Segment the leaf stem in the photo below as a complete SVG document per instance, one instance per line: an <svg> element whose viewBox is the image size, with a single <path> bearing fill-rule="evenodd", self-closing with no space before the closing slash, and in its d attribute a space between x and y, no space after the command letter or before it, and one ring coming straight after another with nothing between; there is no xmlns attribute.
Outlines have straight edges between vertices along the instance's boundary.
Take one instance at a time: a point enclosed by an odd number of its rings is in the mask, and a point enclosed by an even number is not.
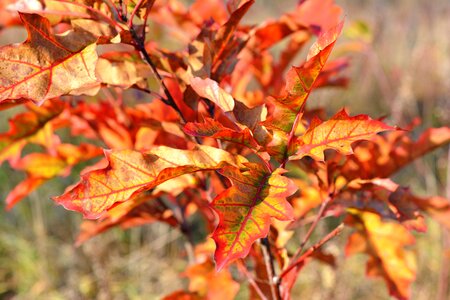
<svg viewBox="0 0 450 300"><path fill-rule="evenodd" d="M327 242L342 232L344 228L344 224L342 222L341 224L323 238L317 243L311 247L302 255L294 262L280 274L279 279L281 279L288 274L291 270L295 268L299 265L303 263L303 261L313 254L313 253Z"/></svg>

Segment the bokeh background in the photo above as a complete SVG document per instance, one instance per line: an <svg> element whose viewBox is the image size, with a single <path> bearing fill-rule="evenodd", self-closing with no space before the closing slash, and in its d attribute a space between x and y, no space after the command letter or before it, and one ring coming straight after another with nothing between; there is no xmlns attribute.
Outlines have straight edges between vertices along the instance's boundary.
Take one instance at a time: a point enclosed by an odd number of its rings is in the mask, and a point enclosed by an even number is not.
<svg viewBox="0 0 450 300"><path fill-rule="evenodd" d="M158 299L163 295L187 286L187 280L179 275L186 267L186 259L180 255L184 247L184 239L178 231L158 223L126 231L112 230L87 242L77 249L74 244L82 216L55 205L49 197L61 194L65 187L77 181L77 175L52 181L33 193L9 212L0 209L0 299ZM417 132L427 127L449 125L450 107L450 2L446 0L421 1L417 0L335 0L345 10L346 22L345 31L334 53L345 52L352 57L351 66L347 73L352 81L346 90L331 89L320 91L312 96L310 103L326 106L330 114L345 105L352 114L365 113L373 117L386 116L391 124L405 126L418 116L423 120ZM344 260L343 249L345 238L341 237L326 246L328 250L340 258L337 269L313 262L302 272L295 290L294 299L360 299L373 300L389 299L385 285L381 279L365 279L365 255L355 256ZM450 299L450 294L444 293L449 281L450 238L435 221L429 220L427 234L417 234L418 275L412 289L413 299ZM439 195L450 197L448 147L417 161L395 176L395 180L420 195ZM297 1L258 0L245 20L246 23L257 23L269 18L274 18L292 9ZM0 198L4 199L9 191L23 178L23 174L12 171L5 163L0 169ZM2 133L8 129L7 119L17 111L12 111L1 114L0 127ZM0 44L6 44L17 38L0 34ZM243 284L237 298L245 300L248 291ZM317 234L321 234L320 226Z"/></svg>

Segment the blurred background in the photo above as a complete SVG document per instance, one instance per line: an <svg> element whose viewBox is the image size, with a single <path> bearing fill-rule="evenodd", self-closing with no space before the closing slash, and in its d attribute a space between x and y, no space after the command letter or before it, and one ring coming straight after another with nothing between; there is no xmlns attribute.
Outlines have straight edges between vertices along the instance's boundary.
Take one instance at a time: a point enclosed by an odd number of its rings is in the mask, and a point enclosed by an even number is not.
<svg viewBox="0 0 450 300"><path fill-rule="evenodd" d="M77 181L77 176L51 181L8 212L0 208L0 299L154 299L186 286L188 281L179 275L186 267L186 259L179 255L184 250L184 239L178 231L158 223L125 231L112 230L95 238L76 248L73 244L78 233L81 216L55 205L49 197L61 194L66 186ZM347 89L327 89L314 94L309 102L326 106L331 114L344 105L353 114L365 113L373 117L387 116L389 123L405 126L418 116L423 120L416 133L427 127L449 125L450 107L450 2L446 0L423 1L415 0L335 0L343 8L346 18L345 31L335 51L349 52L352 58L348 72L351 82ZM342 237L329 244L327 249L340 258L337 269L314 262L308 265L300 275L293 299L390 299L382 279L365 279L365 256L354 256L344 260L343 248L346 240ZM437 223L428 219L428 233L417 235L418 275L412 289L412 299L437 299L441 288L450 283L448 274L450 254L449 239ZM447 147L411 164L394 178L400 185L409 186L417 195L438 195L449 196ZM297 1L258 1L251 9L245 23L255 23L270 18L274 18L294 8ZM2 199L25 176L11 170L6 163L0 167L0 194ZM2 113L0 124L1 133L8 129L7 120L14 112ZM248 290L243 284L236 299L246 299ZM8 37L0 36L0 43L6 45ZM439 300L450 299L449 295L441 295Z"/></svg>

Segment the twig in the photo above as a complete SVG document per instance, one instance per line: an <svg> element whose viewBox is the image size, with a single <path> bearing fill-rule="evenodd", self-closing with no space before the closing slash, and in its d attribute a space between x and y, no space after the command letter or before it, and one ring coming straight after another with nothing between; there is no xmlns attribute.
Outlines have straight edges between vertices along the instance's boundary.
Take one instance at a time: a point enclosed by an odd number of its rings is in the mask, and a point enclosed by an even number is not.
<svg viewBox="0 0 450 300"><path fill-rule="evenodd" d="M269 240L268 237L261 239L261 247L263 254L265 263L271 291L272 295L272 299L277 300L281 300L280 290L276 283L278 280L275 275L274 261L271 253Z"/></svg>
<svg viewBox="0 0 450 300"><path fill-rule="evenodd" d="M144 40L143 36L139 37L133 27L131 27L130 32L132 36L135 43L135 46L142 56L145 61L151 68L153 72L161 84L165 95L166 95L166 99L162 99L162 101L174 109L178 114L183 123L186 123L186 120L181 111L163 80L163 79L152 60L149 54L145 48Z"/></svg>
<svg viewBox="0 0 450 300"><path fill-rule="evenodd" d="M318 249L331 239L341 233L344 227L344 226L343 222L341 224L328 234L316 244L311 247L301 256L293 263L280 274L279 279L281 279L285 276L293 269L303 262L306 259L310 256Z"/></svg>
<svg viewBox="0 0 450 300"><path fill-rule="evenodd" d="M254 289L258 295L262 300L267 300L267 298L262 291L251 274L250 273L247 268L244 261L241 259L237 261L237 265L239 269L246 277L249 283Z"/></svg>
<svg viewBox="0 0 450 300"><path fill-rule="evenodd" d="M308 231L305 236L300 246L292 257L292 261L294 261L296 257L298 257L301 253L302 252L304 247L310 238L318 223L323 216L324 213L328 205L332 199L331 195L329 195L322 203L320 209Z"/></svg>

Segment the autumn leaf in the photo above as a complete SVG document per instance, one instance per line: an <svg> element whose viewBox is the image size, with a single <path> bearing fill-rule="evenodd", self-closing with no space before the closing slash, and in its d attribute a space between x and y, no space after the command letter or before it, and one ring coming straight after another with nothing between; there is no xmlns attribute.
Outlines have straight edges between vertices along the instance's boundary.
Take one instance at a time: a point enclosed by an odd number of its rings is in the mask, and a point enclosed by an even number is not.
<svg viewBox="0 0 450 300"><path fill-rule="evenodd" d="M212 170L221 168L228 164L237 166L246 161L243 157L233 155L223 150L206 146L199 146L194 150L182 150L161 146L155 148L148 152L142 152L130 150L114 150L104 151L109 164L106 168L92 171L82 175L79 183L68 190L62 195L54 198L56 202L62 205L67 209L81 212L87 218L93 219L101 217L114 203L127 201L135 192L148 190L170 179L185 174L205 170Z"/></svg>
<svg viewBox="0 0 450 300"><path fill-rule="evenodd" d="M416 159L438 148L447 145L450 141L450 127L441 127L439 128L430 128L423 132L415 142L410 136L412 134L407 131L396 131L390 132L382 136L375 136L370 141L359 144L355 147L353 155L349 156L342 169L342 173L346 178L351 179L358 178L367 179L379 177L384 178L388 177L396 172Z"/></svg>
<svg viewBox="0 0 450 300"><path fill-rule="evenodd" d="M40 186L56 176L66 176L72 167L80 162L88 160L101 154L101 150L97 147L89 144L82 144L78 146L67 144L58 144L55 149L57 153L53 155L46 153L32 153L27 155L16 162L10 164L17 170L22 170L27 173L27 177L15 187L11 191L8 195L5 201L7 210L11 209L13 206Z"/></svg>
<svg viewBox="0 0 450 300"><path fill-rule="evenodd" d="M19 13L22 20L28 32L28 38L23 44L0 47L0 101L11 99L29 99L38 104L42 104L47 99L69 94L78 95L89 91L98 85L95 75L95 69L97 61L96 43L86 44L84 39L72 32L65 35L53 35L49 20L36 14Z"/></svg>
<svg viewBox="0 0 450 300"><path fill-rule="evenodd" d="M177 219L174 217L172 212L155 199L157 197L149 192L145 192L137 195L128 201L116 204L107 211L101 219L97 220L85 220L81 225L81 231L77 237L76 244L78 246L90 239L112 228L119 227L123 229L152 223L158 221L163 222L174 227L178 225Z"/></svg>
<svg viewBox="0 0 450 300"><path fill-rule="evenodd" d="M220 87L217 82L211 79L207 78L203 79L198 77L193 77L190 82L191 86L194 90L199 96L207 99L213 102L225 112L232 111L234 107L234 101L233 97Z"/></svg>
<svg viewBox="0 0 450 300"><path fill-rule="evenodd" d="M324 151L327 149L333 149L345 155L353 154L351 144L356 141L369 139L379 132L389 130L395 129L379 121L370 119L367 115L359 115L351 117L347 114L345 110L341 110L328 121L322 122L318 119L313 119L309 128L304 135L299 138L297 142L298 149L295 155L289 159L300 159L305 156L309 156L320 161L324 161Z"/></svg>
<svg viewBox="0 0 450 300"><path fill-rule="evenodd" d="M238 258L242 258L246 256L255 240L267 236L271 218L287 221L293 219L293 213L292 208L286 199L296 191L295 185L286 177L282 176L284 169L277 169L272 174L256 164L247 164L248 170L242 173L236 167L230 166L225 167L218 172L232 181L233 186L222 192L214 199L212 204L219 217L219 223L212 236L216 244L215 258L217 269L221 269L229 262Z"/></svg>
<svg viewBox="0 0 450 300"><path fill-rule="evenodd" d="M373 213L356 211L350 222L360 230L350 235L346 248L346 256L358 253L365 253L369 255L369 259L367 263L367 275L371 277L382 277L386 281L391 295L399 299L409 299L410 293L410 286L416 276L416 266L414 252L405 248L415 243L414 237L401 225L391 222L383 222L379 216Z"/></svg>
<svg viewBox="0 0 450 300"><path fill-rule="evenodd" d="M10 127L9 131L0 134L0 164L6 160L13 162L18 160L24 147L29 143L33 143L42 145L48 148L52 148L55 143L59 142L53 134L53 130L57 127L52 123L64 110L64 103L56 101L52 102L48 101L47 104L38 108L34 107L28 106L29 111L17 115L9 121Z"/></svg>
<svg viewBox="0 0 450 300"><path fill-rule="evenodd" d="M128 88L136 84L141 87L146 88L147 86L145 80L153 75L149 66L140 60L138 56L130 53L122 53L110 52L100 56L96 68L96 72L97 76L101 82L109 85L118 86L125 88Z"/></svg>
<svg viewBox="0 0 450 300"><path fill-rule="evenodd" d="M228 141L244 145L252 149L256 149L258 146L258 144L253 137L251 132L247 127L240 131L236 131L232 129L226 127L221 124L213 119L209 118L205 118L205 121L202 123L195 123L191 122L186 124L183 129L186 133L193 136L202 137L209 137L225 141Z"/></svg>
<svg viewBox="0 0 450 300"><path fill-rule="evenodd" d="M318 38L317 42L310 49L307 60L301 67L294 67L288 72L286 81L285 96L274 99L275 109L271 116L263 123L266 127L285 132L290 132L294 124L298 114L302 113L305 102L311 92L315 82L324 66L339 35L343 26L343 21L335 27L326 32Z"/></svg>
<svg viewBox="0 0 450 300"><path fill-rule="evenodd" d="M190 279L189 287L189 291L198 293L198 294L206 299L229 300L233 300L239 290L239 283L234 281L229 271L225 269L217 273L214 267L214 263L209 258L205 261L191 266L187 268L183 274Z"/></svg>

